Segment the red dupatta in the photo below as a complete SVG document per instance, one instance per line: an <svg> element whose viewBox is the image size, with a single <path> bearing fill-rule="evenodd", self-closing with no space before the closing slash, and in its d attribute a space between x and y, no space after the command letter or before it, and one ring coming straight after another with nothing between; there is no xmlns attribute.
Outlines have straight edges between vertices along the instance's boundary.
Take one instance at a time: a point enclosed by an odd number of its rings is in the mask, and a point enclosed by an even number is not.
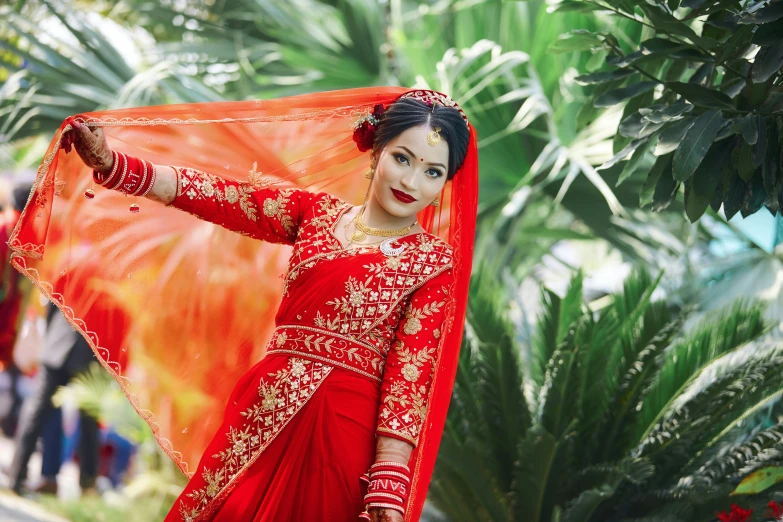
<svg viewBox="0 0 783 522"><path fill-rule="evenodd" d="M77 156L60 150L61 137L71 126L64 121L48 147L27 206L11 236L12 264L40 287L88 341L102 365L118 381L134 408L151 427L158 443L188 476L220 423L229 394L239 378L261 357L273 329L289 247L256 241L147 200L128 198L117 192L96 189L96 197L89 201L82 195L92 184L90 173ZM352 124L379 104L388 105L409 89L398 87L372 87L315 93L270 100L187 104L103 111L79 115L89 127L102 127L112 148L161 164L185 166L241 181L251 180L328 192L354 204L361 204L366 187L363 174L369 169L370 152L360 152L352 138ZM418 219L426 229L454 246L451 297L439 347L439 365L432 384L427 414L412 461L413 485L405 520L419 520L436 458L456 372L466 310L476 220L478 163L475 130L469 125L470 139L466 160L441 195L441 207L424 210ZM130 203L141 206L140 213L128 212Z"/></svg>

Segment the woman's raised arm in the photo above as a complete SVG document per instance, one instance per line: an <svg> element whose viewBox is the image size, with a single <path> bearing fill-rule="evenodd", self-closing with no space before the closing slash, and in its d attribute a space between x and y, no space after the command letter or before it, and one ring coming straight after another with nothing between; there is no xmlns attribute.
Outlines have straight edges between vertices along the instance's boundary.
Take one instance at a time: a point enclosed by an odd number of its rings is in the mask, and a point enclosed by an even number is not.
<svg viewBox="0 0 783 522"><path fill-rule="evenodd" d="M183 210L200 218L241 234L270 242L293 244L305 212L319 196L301 189L261 187L245 182L222 178L196 169L173 166L154 165L148 162L141 173L143 162L111 151L101 128L92 129L76 121L72 121L73 130L64 137L62 147L68 152L73 147L87 166L103 177L102 185L129 193L144 196L152 200Z"/></svg>

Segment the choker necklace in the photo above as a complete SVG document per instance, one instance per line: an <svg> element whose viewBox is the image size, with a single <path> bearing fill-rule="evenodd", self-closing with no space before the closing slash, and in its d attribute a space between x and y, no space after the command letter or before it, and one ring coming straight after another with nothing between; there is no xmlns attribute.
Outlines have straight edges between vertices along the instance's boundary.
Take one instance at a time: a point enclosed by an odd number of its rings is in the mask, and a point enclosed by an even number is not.
<svg viewBox="0 0 783 522"><path fill-rule="evenodd" d="M365 208L364 205L357 215L352 221L354 224L356 229L350 237L350 243L363 241L368 235L382 237L394 237L406 235L416 223L416 220L409 226L393 230L386 230L369 227L362 222L361 218L364 212ZM346 224L346 230L348 225Z"/></svg>

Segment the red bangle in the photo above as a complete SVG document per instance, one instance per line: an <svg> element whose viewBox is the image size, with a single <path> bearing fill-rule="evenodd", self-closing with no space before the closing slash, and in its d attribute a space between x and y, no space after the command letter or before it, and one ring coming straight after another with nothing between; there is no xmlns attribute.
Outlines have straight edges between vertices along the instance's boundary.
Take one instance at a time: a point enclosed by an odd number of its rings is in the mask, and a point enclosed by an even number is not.
<svg viewBox="0 0 783 522"><path fill-rule="evenodd" d="M109 189L117 190L127 195L136 196L146 196L151 191L156 179L157 172L154 164L146 160L126 155L124 153L112 151L114 162L111 173L107 176L93 170L93 177L95 182Z"/></svg>
<svg viewBox="0 0 783 522"><path fill-rule="evenodd" d="M108 182L104 185L109 189L114 190L119 189L122 185L127 175L128 167L128 160L127 156L123 153L118 153L118 157L120 158L120 165L117 172L115 179Z"/></svg>
<svg viewBox="0 0 783 522"><path fill-rule="evenodd" d="M140 196L146 196L150 193L155 183L157 171L156 173L156 166L150 162L151 172L147 182L146 188L140 189Z"/></svg>
<svg viewBox="0 0 783 522"><path fill-rule="evenodd" d="M112 181L117 174L120 162L118 153L116 151L112 151L112 168L109 174L105 175L97 170L93 170L93 176L94 182L100 185L105 186L108 182Z"/></svg>
<svg viewBox="0 0 783 522"><path fill-rule="evenodd" d="M406 465L391 461L380 461L373 464L368 472L359 479L365 482L369 481L366 494L363 499L367 510L372 508L393 509L405 516L405 505L408 499L411 476L410 468ZM365 520L360 515L360 520Z"/></svg>

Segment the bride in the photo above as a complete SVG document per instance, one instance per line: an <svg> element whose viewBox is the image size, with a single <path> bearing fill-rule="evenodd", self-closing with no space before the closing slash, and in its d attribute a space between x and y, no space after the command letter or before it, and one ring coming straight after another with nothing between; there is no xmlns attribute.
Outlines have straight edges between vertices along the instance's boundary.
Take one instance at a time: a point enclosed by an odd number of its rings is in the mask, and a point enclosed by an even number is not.
<svg viewBox="0 0 783 522"><path fill-rule="evenodd" d="M241 376L233 382L216 429L209 430L195 471L165 521L275 521L418 520L443 427L460 344L470 271L475 214L477 162L474 131L459 106L447 96L433 91L385 88L386 92L359 89L257 102L239 102L221 119L218 104L198 104L196 122L181 118L149 120L158 133L177 127L167 151L189 146L187 127L212 126L213 135L232 132L238 126L250 126L279 163L291 160L285 145L276 151L275 139L289 133L286 124L294 121L321 160L322 182L331 167L348 165L369 150L368 186L362 204L355 205L309 181L312 171L266 178L254 167L244 179L222 175L193 163L178 165L163 161L173 156L145 146L143 131L109 143L106 134L139 121L137 109L83 115L67 120L52 145L50 165L44 161L26 213L47 213L44 227L40 215L23 217L10 243L15 252L14 265L40 285L89 342L106 368L119 380L135 407L151 425L163 447L176 461L176 414L164 431L131 390L132 364L121 368L111 362L118 346L134 360L134 342L101 330L103 321L90 318L89 299L83 299L77 286L47 287L63 259L76 260L74 245L62 239L62 230L78 230L82 255L94 259L88 274L72 268L75 280L120 282L112 260L132 253L146 233L133 222L134 214L150 212L149 204L132 203L122 219L115 218L119 193L161 203L161 217L176 209L252 239L291 247L264 357L235 364ZM152 283L138 286L132 322L140 328L163 307L169 312L187 307ZM76 190L59 199L45 197L59 183L82 183L84 167L93 171L94 187L81 191L86 198L76 204ZM347 129L356 152L346 154L332 122L359 114ZM207 367L185 361L176 379L205 373ZM83 208L112 201L103 222ZM157 273L164 268L152 249L149 258L138 262ZM247 291L274 285L273 281L245 280ZM335 107L313 107L318 99L331 96ZM56 249L58 262L46 262L45 249ZM244 243L224 243L226 250L247 248ZM159 107L181 115L187 106ZM166 226L157 216L146 227ZM126 239L121 247L110 239L120 234ZM192 218L183 228L205 226ZM234 350L228 342L218 348L227 354ZM166 392L177 402L177 386ZM74 149L82 162L70 161ZM89 227L78 220L91 215ZM199 416L197 405L186 416Z"/></svg>

